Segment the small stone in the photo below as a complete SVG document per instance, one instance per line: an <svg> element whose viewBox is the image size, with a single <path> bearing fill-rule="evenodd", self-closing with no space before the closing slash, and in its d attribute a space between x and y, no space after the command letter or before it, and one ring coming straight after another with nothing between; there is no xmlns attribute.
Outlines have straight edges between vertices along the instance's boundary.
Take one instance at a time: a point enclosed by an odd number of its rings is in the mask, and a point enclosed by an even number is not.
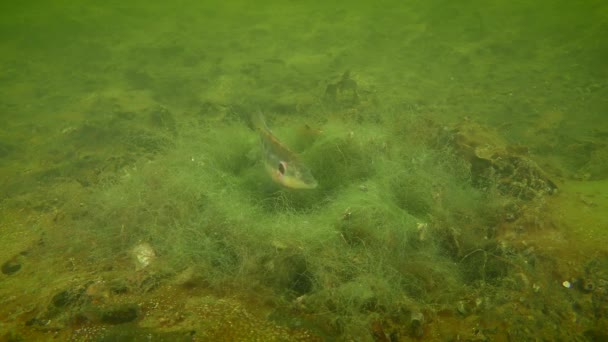
<svg viewBox="0 0 608 342"><path fill-rule="evenodd" d="M460 314L465 315L468 313L465 306L465 302L463 301L459 301L457 305L457 310Z"/></svg>
<svg viewBox="0 0 608 342"><path fill-rule="evenodd" d="M564 281L563 283L562 281L562 286L566 288L571 288L572 284L568 281Z"/></svg>
<svg viewBox="0 0 608 342"><path fill-rule="evenodd" d="M17 261L13 259L11 259L3 264L1 269L3 274L7 275L11 275L17 272L21 269L21 264Z"/></svg>
<svg viewBox="0 0 608 342"><path fill-rule="evenodd" d="M424 316L422 312L416 311L412 311L410 319L412 334L415 337L420 337L424 334L423 326L425 319L424 321Z"/></svg>

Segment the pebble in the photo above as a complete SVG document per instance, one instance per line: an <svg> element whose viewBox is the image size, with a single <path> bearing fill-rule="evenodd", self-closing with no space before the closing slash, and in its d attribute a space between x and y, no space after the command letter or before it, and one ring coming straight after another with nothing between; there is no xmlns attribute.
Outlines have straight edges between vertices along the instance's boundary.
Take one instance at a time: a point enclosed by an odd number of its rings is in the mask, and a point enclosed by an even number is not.
<svg viewBox="0 0 608 342"><path fill-rule="evenodd" d="M11 259L3 264L1 268L2 273L6 275L11 275L17 272L21 269L21 264L17 261L13 259Z"/></svg>

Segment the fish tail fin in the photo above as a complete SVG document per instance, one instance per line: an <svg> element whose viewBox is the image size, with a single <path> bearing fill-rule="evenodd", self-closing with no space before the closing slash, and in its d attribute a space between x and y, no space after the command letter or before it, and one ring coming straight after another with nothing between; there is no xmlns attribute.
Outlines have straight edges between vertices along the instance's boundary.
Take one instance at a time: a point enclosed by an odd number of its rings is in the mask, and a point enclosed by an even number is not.
<svg viewBox="0 0 608 342"><path fill-rule="evenodd" d="M266 123L265 119L261 110L257 110L254 114L252 114L251 120L254 128L258 130L265 131L270 131Z"/></svg>

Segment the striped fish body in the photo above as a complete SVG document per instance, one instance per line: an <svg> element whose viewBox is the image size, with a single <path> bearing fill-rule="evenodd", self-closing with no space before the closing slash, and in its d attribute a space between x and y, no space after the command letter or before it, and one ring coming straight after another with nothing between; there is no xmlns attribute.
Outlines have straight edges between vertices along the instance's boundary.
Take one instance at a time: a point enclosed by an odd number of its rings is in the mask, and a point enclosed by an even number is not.
<svg viewBox="0 0 608 342"><path fill-rule="evenodd" d="M297 189L312 189L316 188L318 184L310 171L299 159L297 155L293 152L275 136L268 128L261 117L256 121L256 127L259 132L263 153L264 163L266 170L274 181L288 188Z"/></svg>

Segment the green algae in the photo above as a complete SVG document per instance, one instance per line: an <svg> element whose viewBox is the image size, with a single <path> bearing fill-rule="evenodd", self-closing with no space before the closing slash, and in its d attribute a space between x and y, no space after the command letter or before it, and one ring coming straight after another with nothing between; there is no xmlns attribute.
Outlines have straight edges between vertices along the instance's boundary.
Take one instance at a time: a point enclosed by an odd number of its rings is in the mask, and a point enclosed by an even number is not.
<svg viewBox="0 0 608 342"><path fill-rule="evenodd" d="M20 268L3 278L1 317L8 322L0 334L10 338L15 327L66 334L70 327L104 324L72 313L84 308L130 301L142 303L144 312L156 313L148 300L169 288L179 288L184 297L197 299L205 291L251 304L254 299L292 319L288 322L270 317L294 330L301 324L323 338L401 339L443 336L455 339L543 338L549 340L600 336L606 324L604 273L606 145L605 47L600 37L606 28L605 7L590 0L576 5L535 3L454 4L438 3L381 4L342 2L330 5L238 2L187 4L180 8L153 2L81 6L59 2L39 8L24 4L2 11L1 110L0 170L3 176L0 227L6 246L0 253L2 263L18 261ZM248 119L257 110L265 113L278 137L299 154L320 184L314 191L296 191L279 187L264 173L256 134ZM500 140L505 146L497 156L483 159L484 177L466 154L476 152L456 143L454 123L476 121L487 136L479 145L489 151ZM556 187L534 196L516 196L504 189L531 187L526 178L509 179L515 160L534 160ZM172 324L188 338L196 316L177 294L168 318L145 322L156 336L175 336L158 332ZM79 302L51 315L36 304L73 288L83 294ZM134 266L133 247L146 242L156 253L149 267ZM105 288L106 281L126 284L119 293ZM14 295L28 285L27 297ZM566 289L560 284L567 280L576 286ZM250 333L265 326L257 320ZM136 328L124 338L143 334ZM559 337L552 327L565 326Z"/></svg>

